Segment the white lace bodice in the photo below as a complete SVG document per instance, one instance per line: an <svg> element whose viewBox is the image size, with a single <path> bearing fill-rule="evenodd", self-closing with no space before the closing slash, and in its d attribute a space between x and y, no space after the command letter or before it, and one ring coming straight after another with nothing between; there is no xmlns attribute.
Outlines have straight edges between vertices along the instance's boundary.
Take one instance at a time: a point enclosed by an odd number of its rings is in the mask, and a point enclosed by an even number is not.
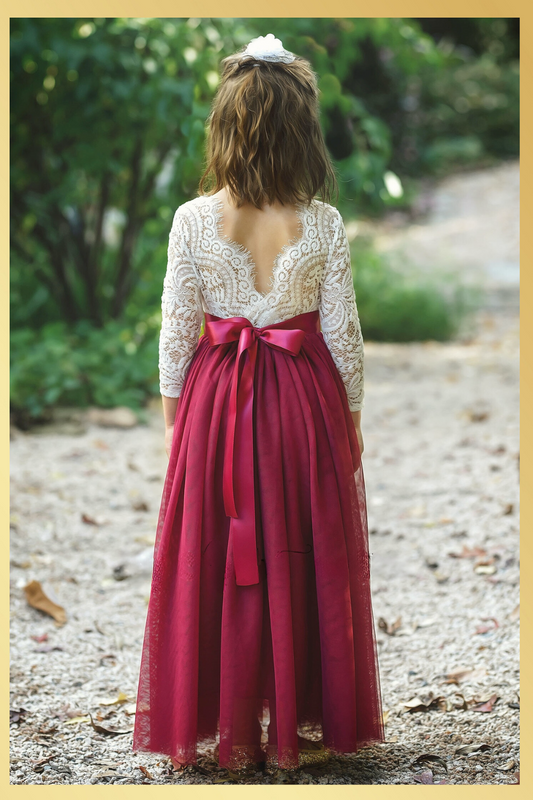
<svg viewBox="0 0 533 800"><path fill-rule="evenodd" d="M178 397L197 345L204 311L220 317L242 316L258 327L276 323L293 316L318 309L324 338L345 386L350 410L359 410L363 404L363 343L357 310L352 276L349 245L342 217L335 207L314 198L309 206L301 205L297 208L300 225L299 235L285 246L276 258L268 292L262 293L255 288L256 269L249 250L223 236L221 231L222 205L218 196L198 196L179 206L175 213L169 237L167 269L162 293L162 323L159 342L160 392L167 397Z"/></svg>

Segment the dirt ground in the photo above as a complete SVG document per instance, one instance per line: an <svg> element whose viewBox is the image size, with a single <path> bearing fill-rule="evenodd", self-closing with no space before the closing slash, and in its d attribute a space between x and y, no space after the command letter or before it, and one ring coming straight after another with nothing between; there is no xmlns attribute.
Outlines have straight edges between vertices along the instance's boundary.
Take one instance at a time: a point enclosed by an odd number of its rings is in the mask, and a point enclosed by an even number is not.
<svg viewBox="0 0 533 800"><path fill-rule="evenodd" d="M11 784L210 784L214 782L346 784L516 784L519 772L519 598L518 164L448 178L432 189L423 221L388 220L373 228L377 246L394 254L406 253L416 268L424 269L432 251L487 287L486 307L477 314L474 334L450 344L424 343L401 345L366 343L366 399L363 411L373 593L387 741L354 754L315 762L288 773L269 768L264 772L234 778L205 755L196 766L174 774L166 757L130 751L136 687L150 579L152 549L166 461L159 401L151 408L145 424L128 427L104 427L95 415L77 414L39 431L11 433ZM23 587L35 580L67 613L64 625L29 606Z"/></svg>

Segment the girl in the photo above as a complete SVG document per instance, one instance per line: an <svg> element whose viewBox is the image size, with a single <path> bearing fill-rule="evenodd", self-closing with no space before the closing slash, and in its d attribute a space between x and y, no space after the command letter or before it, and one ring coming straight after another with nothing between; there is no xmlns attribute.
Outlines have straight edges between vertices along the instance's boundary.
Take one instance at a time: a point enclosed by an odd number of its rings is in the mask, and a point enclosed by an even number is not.
<svg viewBox="0 0 533 800"><path fill-rule="evenodd" d="M365 493L362 463L363 345L356 305L346 231L340 213L326 201L336 177L320 129L317 78L308 61L286 50L271 33L222 61L221 82L210 113L206 169L199 183L199 195L176 209L170 233L167 270L163 290L159 366L169 460L156 535L152 583L142 654L133 749L170 755L175 768L196 762L199 745L212 745L219 764L232 769L272 761L280 768L297 768L300 753L315 749L341 753L384 740L377 656L371 602Z"/></svg>

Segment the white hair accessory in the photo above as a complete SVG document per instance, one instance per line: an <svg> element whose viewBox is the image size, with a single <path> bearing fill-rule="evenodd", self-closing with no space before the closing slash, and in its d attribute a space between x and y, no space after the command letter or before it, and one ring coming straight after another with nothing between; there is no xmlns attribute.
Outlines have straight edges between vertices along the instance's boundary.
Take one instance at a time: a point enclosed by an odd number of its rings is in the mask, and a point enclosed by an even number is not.
<svg viewBox="0 0 533 800"><path fill-rule="evenodd" d="M243 54L241 60L248 58L254 58L272 62L277 62L290 63L295 60L295 55L284 48L280 39L274 37L271 32L265 36L260 36L251 40Z"/></svg>

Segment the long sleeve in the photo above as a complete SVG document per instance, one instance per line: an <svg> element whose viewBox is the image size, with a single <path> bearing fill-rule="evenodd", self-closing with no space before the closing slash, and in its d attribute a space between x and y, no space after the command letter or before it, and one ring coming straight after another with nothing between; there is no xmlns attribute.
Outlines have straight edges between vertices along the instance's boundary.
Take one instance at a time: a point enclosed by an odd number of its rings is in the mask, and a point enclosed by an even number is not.
<svg viewBox="0 0 533 800"><path fill-rule="evenodd" d="M363 407L364 389L364 350L354 288L349 244L343 220L338 210L334 209L332 224L332 236L328 260L324 270L320 293L319 310L323 336L345 386L350 410L357 411Z"/></svg>
<svg viewBox="0 0 533 800"><path fill-rule="evenodd" d="M169 237L167 269L164 281L161 305L162 313L162 322L159 340L159 381L161 394L168 397L179 397L187 371L197 346L202 319L202 312L201 292L190 249L190 230L186 215L178 208L175 213Z"/></svg>

